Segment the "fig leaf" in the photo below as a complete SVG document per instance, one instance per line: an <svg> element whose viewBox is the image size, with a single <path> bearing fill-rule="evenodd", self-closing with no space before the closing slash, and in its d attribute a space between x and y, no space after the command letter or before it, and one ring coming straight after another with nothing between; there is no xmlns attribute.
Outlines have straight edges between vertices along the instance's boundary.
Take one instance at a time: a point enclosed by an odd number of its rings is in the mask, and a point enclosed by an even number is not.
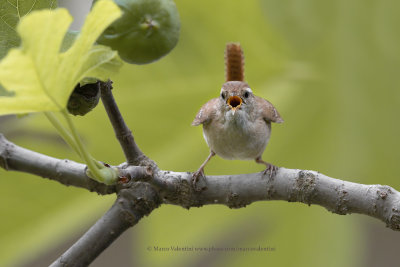
<svg viewBox="0 0 400 267"><path fill-rule="evenodd" d="M72 18L66 9L44 10L33 12L21 19L17 29L21 39L21 46L17 48L12 48L0 63L0 79L3 86L9 91L14 93L13 95L0 97L0 115L9 114L16 114L46 111L60 111L66 107L69 97L77 84L86 77L96 78L100 80L107 80L110 73L119 69L122 63L116 52L105 46L94 45L95 41L108 25L121 16L121 11L112 1L100 0L94 7L87 17L80 34L69 49L62 53L60 51L61 44L71 22Z"/></svg>

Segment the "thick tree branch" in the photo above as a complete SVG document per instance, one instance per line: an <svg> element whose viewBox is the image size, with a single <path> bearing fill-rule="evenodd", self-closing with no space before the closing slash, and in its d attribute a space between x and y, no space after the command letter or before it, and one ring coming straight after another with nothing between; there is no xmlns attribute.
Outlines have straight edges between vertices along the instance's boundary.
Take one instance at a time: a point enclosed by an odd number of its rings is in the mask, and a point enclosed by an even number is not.
<svg viewBox="0 0 400 267"><path fill-rule="evenodd" d="M101 94L101 98L109 118L114 130L116 137L120 143L126 158L128 164L135 165L139 165L147 158L139 148L135 142L131 131L126 124L121 114L113 96L112 91L112 83L110 80L107 82L100 82Z"/></svg>
<svg viewBox="0 0 400 267"><path fill-rule="evenodd" d="M367 185L354 183L329 177L314 171L280 168L275 176L270 178L262 172L258 173L236 175L208 176L204 179L205 186L201 192L194 190L191 184L192 173L183 172L159 171L154 177L153 183L158 187L165 203L178 205L186 208L202 206L208 204L223 204L233 208L241 208L255 201L278 200L283 200L291 202L301 202L309 205L314 204L322 206L331 212L343 215L353 213L364 214L382 220L392 230L400 231L400 193L391 187L384 185Z"/></svg>
<svg viewBox="0 0 400 267"><path fill-rule="evenodd" d="M126 189L119 191L117 200L114 204L83 236L60 257L50 265L53 267L58 266L87 266L119 236L126 230L137 223L143 216L148 215L151 211L159 206L161 201L156 191L148 183L138 182L128 190Z"/></svg>
<svg viewBox="0 0 400 267"><path fill-rule="evenodd" d="M385 222L387 226L393 230L400 231L400 193L391 187L379 185L367 185L354 183L332 178L314 171L280 168L274 176L270 178L262 172L258 173L235 175L211 176L203 177L199 182L202 190L198 191L192 184L192 172L176 172L155 170L154 168L134 166L125 163L118 167L122 178L119 185L113 186L107 186L96 182L87 177L85 171L85 165L66 160L61 160L50 157L19 147L8 141L0 133L0 167L9 170L14 170L26 172L55 180L63 184L81 187L103 194L118 193L117 201L107 213L75 244L56 261L52 266L84 266L88 264L125 230L139 221L141 217L148 214L161 203L178 205L186 208L202 206L208 204L222 204L234 208L243 207L255 201L284 200L291 202L301 202L309 205L316 204L324 207L330 211L341 215L353 213L363 214L377 218Z"/></svg>
<svg viewBox="0 0 400 267"><path fill-rule="evenodd" d="M238 175L208 176L202 179L203 189L200 193L194 189L191 182L192 174L188 172L157 171L153 174L150 168L134 166L123 164L119 166L120 173L130 181L117 186L108 186L99 183L87 177L85 172L86 166L72 161L56 159L19 147L7 140L0 133L0 167L9 170L15 170L34 174L57 181L63 184L80 187L103 194L108 194L132 187L139 181L145 181L154 185L165 203L178 205L186 208L211 204L223 204L233 208L243 207L255 201L270 200L285 200L291 202L301 202L309 205L316 204L324 207L330 211L341 215L353 213L358 213L368 215L384 221L388 227L394 230L400 230L400 193L391 187L383 185L364 185L332 178L313 171L280 168L274 177L270 178L262 173L243 174Z"/></svg>

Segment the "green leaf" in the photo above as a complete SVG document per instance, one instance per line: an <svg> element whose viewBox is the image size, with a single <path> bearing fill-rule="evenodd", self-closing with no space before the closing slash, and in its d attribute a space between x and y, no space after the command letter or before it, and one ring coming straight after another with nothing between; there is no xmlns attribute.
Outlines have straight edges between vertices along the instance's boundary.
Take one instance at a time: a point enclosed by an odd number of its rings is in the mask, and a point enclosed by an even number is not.
<svg viewBox="0 0 400 267"><path fill-rule="evenodd" d="M0 79L3 86L9 91L15 91L15 97L0 97L0 115L15 113L24 113L46 111L59 111L66 107L68 99L76 84L86 77L96 78L100 80L108 80L110 72L117 71L122 64L116 52L107 47L94 45L95 41L105 28L121 15L121 11L112 1L102 0L97 3L88 15L80 33L70 48L61 54L60 48L72 19L66 9L46 10L35 12L23 18L17 28L22 41L21 47L11 49L8 54L0 63Z"/></svg>
<svg viewBox="0 0 400 267"><path fill-rule="evenodd" d="M21 18L26 15L35 10L46 9L52 9L57 7L57 0L33 0L27 1L10 0L6 1L0 1L0 59L2 59L7 53L10 48L20 46L20 39L16 31L16 27ZM8 92L0 83L0 96L10 96L14 95L13 92Z"/></svg>
<svg viewBox="0 0 400 267"><path fill-rule="evenodd" d="M8 50L12 47L20 46L20 39L16 31L16 27L21 18L33 11L47 8L52 9L57 7L57 0L32 0L28 1L8 0L1 0L0 3L0 59L6 55Z"/></svg>

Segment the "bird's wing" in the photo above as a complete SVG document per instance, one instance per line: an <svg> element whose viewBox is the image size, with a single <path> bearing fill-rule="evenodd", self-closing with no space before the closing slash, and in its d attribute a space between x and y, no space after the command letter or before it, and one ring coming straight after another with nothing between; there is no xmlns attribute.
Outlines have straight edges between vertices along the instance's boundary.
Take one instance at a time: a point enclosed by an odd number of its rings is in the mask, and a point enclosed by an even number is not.
<svg viewBox="0 0 400 267"><path fill-rule="evenodd" d="M213 98L203 105L197 114L195 118L192 123L192 126L197 126L201 124L207 123L210 121L211 121L215 114L217 107L218 102L218 98Z"/></svg>
<svg viewBox="0 0 400 267"><path fill-rule="evenodd" d="M256 100L258 108L259 109L264 120L268 122L282 123L283 121L279 113L276 109L270 102L265 99L256 96Z"/></svg>

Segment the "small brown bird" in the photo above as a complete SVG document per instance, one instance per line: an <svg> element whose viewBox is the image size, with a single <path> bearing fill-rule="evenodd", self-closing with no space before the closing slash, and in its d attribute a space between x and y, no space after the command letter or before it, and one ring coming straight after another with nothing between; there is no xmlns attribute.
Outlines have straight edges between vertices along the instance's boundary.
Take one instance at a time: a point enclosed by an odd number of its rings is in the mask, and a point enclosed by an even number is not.
<svg viewBox="0 0 400 267"><path fill-rule="evenodd" d="M202 106L192 123L193 127L203 124L203 135L210 149L210 153L208 157L198 170L193 174L194 182L196 182L200 176L204 175L204 168L208 161L216 154L225 159L253 160L267 166L264 173L269 173L270 177L276 172L277 167L262 160L262 155L268 143L271 132L271 122L282 123L283 121L275 107L268 101L264 99L254 95L248 84L244 80L244 63L243 54L240 44L232 43L227 43L225 54L226 70L226 78L227 82L223 84L219 97L212 99Z"/></svg>

